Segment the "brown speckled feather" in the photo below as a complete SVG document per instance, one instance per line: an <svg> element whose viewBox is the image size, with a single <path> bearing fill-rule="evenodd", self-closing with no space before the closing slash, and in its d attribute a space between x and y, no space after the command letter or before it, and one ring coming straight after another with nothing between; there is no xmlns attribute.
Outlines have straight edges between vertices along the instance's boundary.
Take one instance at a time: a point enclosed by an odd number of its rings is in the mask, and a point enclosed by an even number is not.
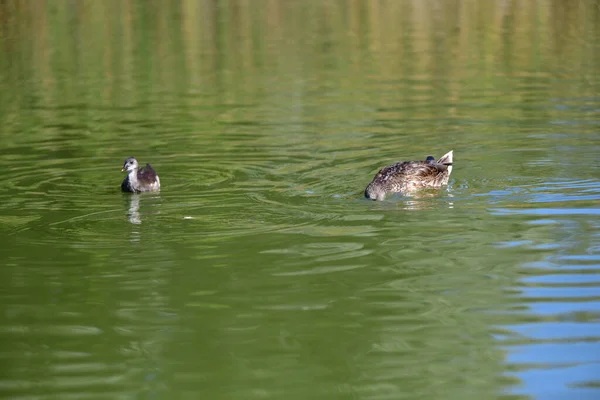
<svg viewBox="0 0 600 400"><path fill-rule="evenodd" d="M425 188L438 188L448 183L449 177L452 170L452 161L453 155L451 151L435 162L432 157L425 161L410 161L402 162L382 168L375 176L372 181L367 187L365 191L365 197L374 200L383 200L387 193L397 192L405 194L418 189Z"/></svg>

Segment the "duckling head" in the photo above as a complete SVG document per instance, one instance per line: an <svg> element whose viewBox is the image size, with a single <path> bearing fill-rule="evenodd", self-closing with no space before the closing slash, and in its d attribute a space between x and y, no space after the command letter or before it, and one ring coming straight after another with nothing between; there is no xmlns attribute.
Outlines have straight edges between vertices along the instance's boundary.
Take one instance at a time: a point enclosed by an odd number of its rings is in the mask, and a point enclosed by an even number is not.
<svg viewBox="0 0 600 400"><path fill-rule="evenodd" d="M130 172L134 170L137 170L138 166L138 164L137 160L133 157L130 157L126 159L123 166L122 171L126 171Z"/></svg>

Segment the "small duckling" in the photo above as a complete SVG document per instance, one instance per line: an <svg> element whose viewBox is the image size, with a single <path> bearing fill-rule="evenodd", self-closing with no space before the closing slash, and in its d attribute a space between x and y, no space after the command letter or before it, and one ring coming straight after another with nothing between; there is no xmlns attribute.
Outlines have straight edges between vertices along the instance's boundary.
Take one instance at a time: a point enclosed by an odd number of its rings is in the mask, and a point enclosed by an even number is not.
<svg viewBox="0 0 600 400"><path fill-rule="evenodd" d="M151 191L160 191L160 181L159 177L153 168L148 164L144 167L138 169L138 162L134 157L130 157L125 160L122 171L127 171L128 174L121 184L121 188L123 192L130 192L135 193Z"/></svg>
<svg viewBox="0 0 600 400"><path fill-rule="evenodd" d="M428 156L425 161L406 161L382 168L376 175L366 189L364 193L366 198L373 200L384 200L386 194L397 192L406 194L418 189L425 188L438 188L448 183L449 177L452 171L453 159L453 150L446 154L436 161L433 156Z"/></svg>

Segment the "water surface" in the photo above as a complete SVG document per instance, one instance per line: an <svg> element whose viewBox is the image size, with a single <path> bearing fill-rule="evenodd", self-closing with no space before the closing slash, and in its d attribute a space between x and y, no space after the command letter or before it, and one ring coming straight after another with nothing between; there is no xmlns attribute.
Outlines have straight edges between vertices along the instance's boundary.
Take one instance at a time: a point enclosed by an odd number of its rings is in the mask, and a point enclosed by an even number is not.
<svg viewBox="0 0 600 400"><path fill-rule="evenodd" d="M0 397L9 399L54 398L374 399L593 398L600 396L600 74L600 15L597 0L570 5L552 1L486 4L463 2L260 2L129 2L14 2L0 7L0 170L0 258ZM449 187L411 197L392 196L382 203L364 200L362 192L379 167L402 160L441 155L454 149L455 165ZM131 154L158 170L163 188L161 193L133 195L119 193L122 161Z"/></svg>

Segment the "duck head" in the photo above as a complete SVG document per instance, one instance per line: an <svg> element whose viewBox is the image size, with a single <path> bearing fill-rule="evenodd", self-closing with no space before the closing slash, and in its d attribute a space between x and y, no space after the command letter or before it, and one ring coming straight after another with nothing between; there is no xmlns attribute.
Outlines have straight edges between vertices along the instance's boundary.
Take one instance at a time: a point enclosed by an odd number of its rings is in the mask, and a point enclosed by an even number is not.
<svg viewBox="0 0 600 400"><path fill-rule="evenodd" d="M374 201L377 200L382 201L385 197L385 192L384 188L377 184L373 182L369 184L365 190L364 194L366 198Z"/></svg>

